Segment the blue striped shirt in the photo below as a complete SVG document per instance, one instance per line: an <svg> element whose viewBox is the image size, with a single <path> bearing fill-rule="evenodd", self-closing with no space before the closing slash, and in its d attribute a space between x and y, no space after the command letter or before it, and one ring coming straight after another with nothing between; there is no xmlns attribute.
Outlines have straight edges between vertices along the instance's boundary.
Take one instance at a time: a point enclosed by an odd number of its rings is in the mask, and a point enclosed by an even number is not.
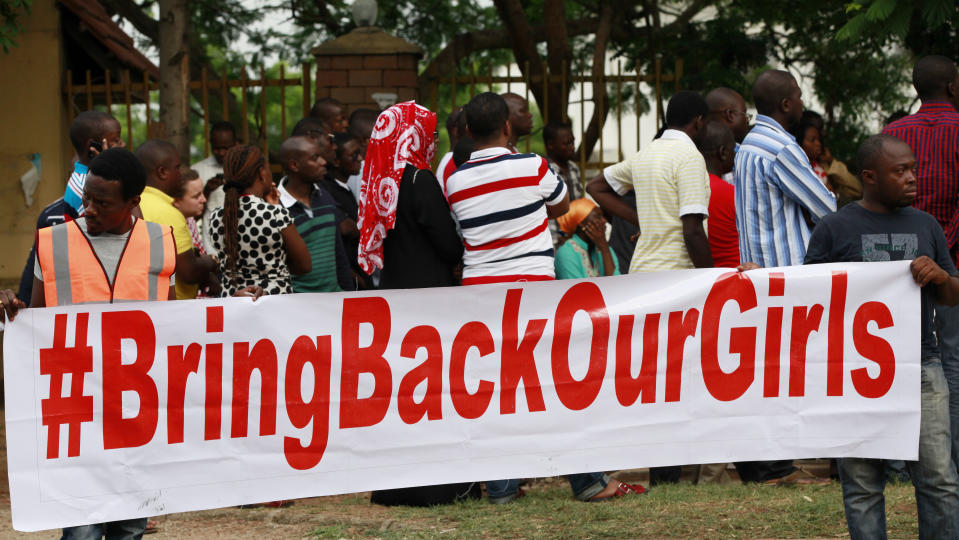
<svg viewBox="0 0 959 540"><path fill-rule="evenodd" d="M806 208L814 222L836 210L836 200L813 171L807 157L794 138L773 119L763 115L757 115L755 127L750 131L736 153L734 171L736 219L738 229L741 261L756 263L764 267L799 265L803 263L810 232L801 211Z"/></svg>

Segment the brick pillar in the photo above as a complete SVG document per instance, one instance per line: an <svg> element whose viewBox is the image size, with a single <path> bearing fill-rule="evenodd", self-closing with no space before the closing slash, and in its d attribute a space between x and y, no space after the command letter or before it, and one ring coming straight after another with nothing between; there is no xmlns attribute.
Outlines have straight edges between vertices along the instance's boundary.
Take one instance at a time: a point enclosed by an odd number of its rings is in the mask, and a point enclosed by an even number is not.
<svg viewBox="0 0 959 540"><path fill-rule="evenodd" d="M373 94L396 94L396 103L417 99L418 60L423 55L420 47L388 34L376 27L359 27L345 35L316 47L312 52L316 60L317 70L315 80L316 98L332 97L344 103L349 112L359 108L382 109L373 98Z"/></svg>

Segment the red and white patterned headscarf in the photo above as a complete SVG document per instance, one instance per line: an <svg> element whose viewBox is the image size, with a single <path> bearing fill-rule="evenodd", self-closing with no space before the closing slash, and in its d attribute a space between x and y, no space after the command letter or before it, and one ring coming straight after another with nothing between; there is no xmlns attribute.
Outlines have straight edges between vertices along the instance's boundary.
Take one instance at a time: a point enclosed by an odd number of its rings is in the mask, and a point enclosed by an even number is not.
<svg viewBox="0 0 959 540"><path fill-rule="evenodd" d="M412 101L393 105L381 113L374 126L363 166L363 174L360 190L358 225L360 232L358 261L362 269L368 273L383 266L383 242L388 231L394 227L399 188L404 169L408 163L420 169L429 169L435 150L436 114Z"/></svg>

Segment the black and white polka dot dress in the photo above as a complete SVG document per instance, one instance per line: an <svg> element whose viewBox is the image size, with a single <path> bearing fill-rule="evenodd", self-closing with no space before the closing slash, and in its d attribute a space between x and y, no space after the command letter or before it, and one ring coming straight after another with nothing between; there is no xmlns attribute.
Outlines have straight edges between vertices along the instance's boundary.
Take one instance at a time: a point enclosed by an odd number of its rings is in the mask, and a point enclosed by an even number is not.
<svg viewBox="0 0 959 540"><path fill-rule="evenodd" d="M281 234L282 230L293 223L292 218L287 210L279 205L272 205L255 196L242 196L239 201L237 233L239 237L236 286L231 281L224 239L223 208L216 209L211 216L211 240L214 247L222 256L222 297L232 296L237 290L247 286L260 285L269 295L292 293L291 277Z"/></svg>

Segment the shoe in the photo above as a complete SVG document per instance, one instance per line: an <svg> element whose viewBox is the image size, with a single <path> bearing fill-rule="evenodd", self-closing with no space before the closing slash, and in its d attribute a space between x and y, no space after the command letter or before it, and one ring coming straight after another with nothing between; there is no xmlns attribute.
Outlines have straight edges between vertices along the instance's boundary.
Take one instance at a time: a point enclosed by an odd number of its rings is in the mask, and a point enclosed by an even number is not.
<svg viewBox="0 0 959 540"><path fill-rule="evenodd" d="M295 501L293 500L278 500L280 501L275 501L263 503L258 503L246 504L237 506L237 508L244 509L267 508L283 508L294 505Z"/></svg>
<svg viewBox="0 0 959 540"><path fill-rule="evenodd" d="M801 467L797 466L796 470L786 476L765 481L764 483L768 485L782 486L799 485L827 485L831 483L830 478L820 478L809 472Z"/></svg>
<svg viewBox="0 0 959 540"><path fill-rule="evenodd" d="M625 482L619 482L616 491L611 495L603 497L594 497L588 500L588 502L605 502L629 495L640 495L648 493L648 490L641 485L637 484L629 484Z"/></svg>
<svg viewBox="0 0 959 540"><path fill-rule="evenodd" d="M263 502L262 506L268 508L283 508L291 506L296 502L293 500L278 500L280 501L275 501L264 503Z"/></svg>
<svg viewBox="0 0 959 540"><path fill-rule="evenodd" d="M519 499L525 496L526 492L522 489L518 489L515 493L499 497L488 497L488 501L492 504L498 505L507 504L517 499Z"/></svg>

